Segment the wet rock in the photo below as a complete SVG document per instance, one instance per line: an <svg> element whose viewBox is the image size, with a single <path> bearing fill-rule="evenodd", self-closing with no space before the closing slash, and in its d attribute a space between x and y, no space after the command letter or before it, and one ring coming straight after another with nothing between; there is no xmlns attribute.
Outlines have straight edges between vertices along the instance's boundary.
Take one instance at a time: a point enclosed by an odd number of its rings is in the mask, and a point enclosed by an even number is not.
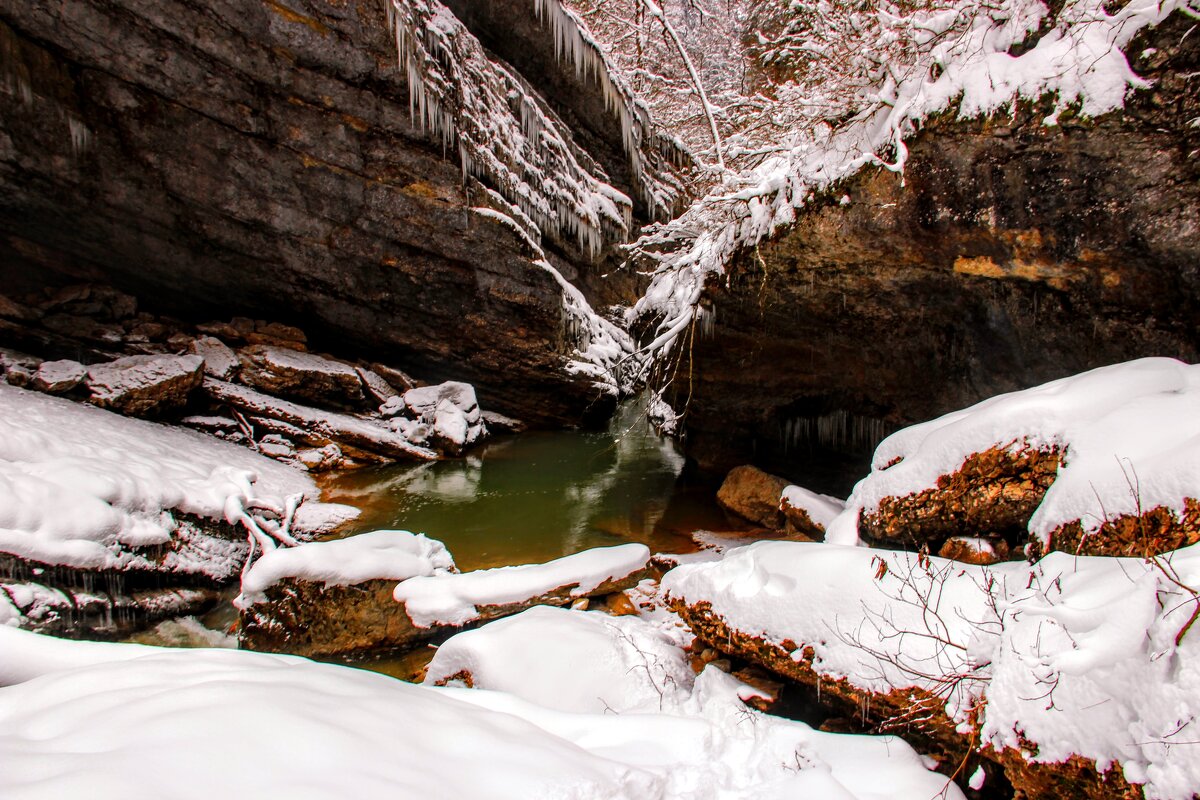
<svg viewBox="0 0 1200 800"><path fill-rule="evenodd" d="M0 318L4 318L24 322L30 322L34 321L40 317L40 313L36 310L28 307L18 302L7 296L0 294Z"/></svg>
<svg viewBox="0 0 1200 800"><path fill-rule="evenodd" d="M235 352L222 341L212 336L202 336L188 343L189 352L204 359L204 374L220 380L231 380L240 368L240 361Z"/></svg>
<svg viewBox="0 0 1200 800"><path fill-rule="evenodd" d="M366 407L361 378L352 365L322 356L270 345L251 345L238 352L242 362L240 380L247 385L267 393L325 407L350 409Z"/></svg>
<svg viewBox="0 0 1200 800"><path fill-rule="evenodd" d="M996 537L1009 536L1024 542L1028 522L1055 478L1062 454L1059 449L993 447L983 452L971 454L956 472L939 477L936 487L905 496L884 498L875 511L861 514L859 525L860 534L870 541L886 546L925 547L936 551L945 539L956 536L972 537L985 532Z"/></svg>
<svg viewBox="0 0 1200 800"><path fill-rule="evenodd" d="M152 416L184 406L190 393L201 385L203 374L203 360L197 356L148 356L127 357L89 367L85 383L91 394L90 401L98 406L134 416Z"/></svg>
<svg viewBox="0 0 1200 800"><path fill-rule="evenodd" d="M781 530L784 526L784 515L780 508L780 499L783 491L790 483L786 480L766 473L752 465L743 465L735 468L729 472L717 493L717 502L724 509L745 519L775 530Z"/></svg>
<svg viewBox="0 0 1200 800"><path fill-rule="evenodd" d="M68 360L42 362L29 383L30 388L40 391L56 394L68 392L80 384L87 374L87 368L77 362Z"/></svg>

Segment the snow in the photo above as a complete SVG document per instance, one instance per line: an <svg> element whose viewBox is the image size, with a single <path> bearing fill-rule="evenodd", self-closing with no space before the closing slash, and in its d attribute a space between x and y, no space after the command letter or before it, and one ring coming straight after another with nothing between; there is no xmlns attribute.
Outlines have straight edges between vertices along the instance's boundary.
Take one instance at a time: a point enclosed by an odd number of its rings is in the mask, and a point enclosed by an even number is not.
<svg viewBox="0 0 1200 800"><path fill-rule="evenodd" d="M623 712L638 708L655 709L666 693L689 693L695 678L680 647L688 638L677 627L673 636L634 617L612 617L599 613L585 613L538 605L521 613L454 636L441 645L429 665L425 682L432 685L467 670L475 687L507 692L529 702L563 711L592 713Z"/></svg>
<svg viewBox="0 0 1200 800"><path fill-rule="evenodd" d="M876 693L916 686L941 697L948 717L967 727L971 713L982 709L980 746L1038 748L1030 760L1051 763L1076 755L1096 761L1102 770L1119 763L1129 781L1143 784L1147 798L1189 799L1200 782L1200 764L1183 743L1194 740L1200 693L1200 639L1194 631L1175 642L1198 600L1174 581L1193 587L1200 583L1200 547L1186 548L1155 561L1052 554L1034 565L1012 562L985 568L904 553L835 545L773 542L730 551L720 562L682 566L664 576L663 590L689 602L707 601L733 627L779 645L787 639L797 644L796 659L811 646L817 673Z"/></svg>
<svg viewBox="0 0 1200 800"><path fill-rule="evenodd" d="M374 579L382 579L402 581L413 577L441 574L454 569L452 557L442 542L403 530L380 530L335 540L305 543L293 547L267 552L246 571L242 578L242 592L236 602L242 607L265 600L265 591L283 579L292 578L332 585L351 585Z"/></svg>
<svg viewBox="0 0 1200 800"><path fill-rule="evenodd" d="M1146 358L1097 369L1025 390L997 396L970 407L902 430L882 441L875 452L872 471L854 490L844 514L835 521L825 541L847 544L856 542L859 513L875 511L884 498L904 496L937 486L938 477L956 471L968 456L994 448L1065 448L1064 464L1029 523L1030 533L1045 542L1052 532L1069 523L1080 521L1085 533L1095 532L1107 520L1164 506L1181 515L1186 498L1200 498L1200 367L1165 358Z"/></svg>
<svg viewBox="0 0 1200 800"><path fill-rule="evenodd" d="M741 701L760 692L711 667L695 677L680 646L687 636L674 626L631 617L612 618L598 613L536 608L452 638L442 645L430 666L428 683L470 668L475 689L453 691L452 696L495 710L515 713L609 758L654 772L661 782L654 797L705 798L817 797L828 798L910 798L927 800L945 789L947 798L962 796L944 777L928 771L921 758L899 739L821 733L804 724L754 712Z"/></svg>
<svg viewBox="0 0 1200 800"><path fill-rule="evenodd" d="M785 506L805 511L814 523L824 528L828 528L835 518L845 510L845 502L832 496L817 493L797 485L789 485L783 489L780 502L782 510Z"/></svg>
<svg viewBox="0 0 1200 800"><path fill-rule="evenodd" d="M921 759L899 740L820 733L802 724L758 715L742 706L737 696L747 688L711 668L696 680L695 692L671 713L592 714L557 711L499 692L416 687L378 674L291 657L222 650L177 651L136 645L61 641L0 628L0 700L0 795L25 800L82 796L99 799L137 797L206 798L221 796L328 798L384 796L402 798L587 798L591 800L757 800L762 797L813 796L826 798L926 800L941 791L946 779L926 770ZM951 784L946 797L962 798Z"/></svg>
<svg viewBox="0 0 1200 800"><path fill-rule="evenodd" d="M1032 46L1019 55L1011 54L1048 19L1049 10L1040 0L1007 0L984 6L972 0L959 0L904 13L891 6L849 20L857 35L869 21L885 51L873 54L879 68L869 69L873 83L862 85L780 86L780 98L792 97L794 107L780 110L802 117L828 93L843 106L840 124L816 118L784 129L765 128L776 135L763 159L725 180L675 220L647 231L632 249L635 257L656 267L650 286L628 315L629 319L662 317L654 338L643 350L654 357L669 352L692 321L707 279L719 279L732 255L761 241L794 222L797 212L816 196L870 165L903 173L907 156L905 140L917 132L926 119L956 107L960 119L1000 113L1020 99L1053 98L1054 110L1042 123L1052 126L1067 108L1091 118L1122 107L1128 91L1148 85L1130 69L1122 49L1143 29L1159 24L1174 12L1191 8L1186 0L1133 0L1109 15L1102 0L1068 0ZM885 50L902 42L908 47L892 54Z"/></svg>
<svg viewBox="0 0 1200 800"><path fill-rule="evenodd" d="M438 385L411 389L403 394L403 403L419 421L430 426L436 435L461 447L471 444L487 434L473 386L459 382L446 382ZM389 412L396 406L385 404Z"/></svg>
<svg viewBox="0 0 1200 800"><path fill-rule="evenodd" d="M572 587L570 594L575 597L587 594L606 581L623 578L645 567L651 555L646 545L631 543L610 547L594 548L545 563L506 567L455 574L446 574L412 578L397 585L394 594L396 600L405 604L406 612L416 626L423 627L464 624L478 617L480 606L496 606L525 601L564 587Z"/></svg>
<svg viewBox="0 0 1200 800"><path fill-rule="evenodd" d="M0 551L37 561L86 569L154 567L132 549L166 543L177 529L176 513L241 524L258 538L271 539L262 532L272 524L260 510L269 510L273 516L283 520L298 501L318 495L310 478L245 449L194 432L130 418L69 401L0 384Z"/></svg>

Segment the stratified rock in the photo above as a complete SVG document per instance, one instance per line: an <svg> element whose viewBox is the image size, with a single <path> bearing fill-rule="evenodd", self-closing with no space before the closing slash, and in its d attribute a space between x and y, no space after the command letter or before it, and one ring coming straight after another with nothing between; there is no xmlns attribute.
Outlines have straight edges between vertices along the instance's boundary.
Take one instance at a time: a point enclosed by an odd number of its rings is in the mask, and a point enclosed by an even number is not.
<svg viewBox="0 0 1200 800"><path fill-rule="evenodd" d="M969 455L957 471L937 478L937 487L906 496L883 498L875 512L861 514L859 532L870 541L883 545L910 547L926 546L935 552L948 537L987 534L998 536L1011 535L1023 541L1029 521L1055 479L1062 455L1059 448L1009 447L1000 446Z"/></svg>
<svg viewBox="0 0 1200 800"><path fill-rule="evenodd" d="M405 391L416 387L416 381L403 371L385 364L379 363L373 363L370 368L382 377L390 385L400 390Z"/></svg>
<svg viewBox="0 0 1200 800"><path fill-rule="evenodd" d="M236 374L240 367L240 362L235 352L222 341L212 336L202 336L189 343L189 350L192 354L197 355L204 359L204 374L220 380L231 380Z"/></svg>
<svg viewBox="0 0 1200 800"><path fill-rule="evenodd" d="M87 368L75 361L67 360L43 362L38 368L30 383L30 387L36 390L54 394L67 392L79 385L87 374Z"/></svg>
<svg viewBox="0 0 1200 800"><path fill-rule="evenodd" d="M180 356L131 356L89 367L85 383L91 394L90 401L98 406L134 416L150 416L184 406L190 392L199 387L203 376L203 359L196 355Z"/></svg>
<svg viewBox="0 0 1200 800"><path fill-rule="evenodd" d="M393 397L397 397L400 393L375 371L361 367L355 367L357 372L367 393L378 403L383 404Z"/></svg>
<svg viewBox="0 0 1200 800"><path fill-rule="evenodd" d="M784 528L784 515L780 508L780 499L783 491L790 483L786 480L766 473L752 465L742 465L731 470L717 493L717 502L721 507L734 514L763 526L777 530Z"/></svg>
<svg viewBox="0 0 1200 800"><path fill-rule="evenodd" d="M277 322L270 322L255 320L253 331L246 332L244 337L246 341L252 344L260 344L275 345L287 349L299 351L306 351L307 338L303 331L296 327Z"/></svg>
<svg viewBox="0 0 1200 800"><path fill-rule="evenodd" d="M486 410L482 412L482 418L489 431L504 433L518 433L524 431L527 427L525 423L521 421L504 415L497 412Z"/></svg>
<svg viewBox="0 0 1200 800"><path fill-rule="evenodd" d="M40 316L39 312L24 305L3 294L0 294L0 317L25 322L36 320Z"/></svg>
<svg viewBox="0 0 1200 800"><path fill-rule="evenodd" d="M389 459L418 460L435 460L439 454L429 449L415 445L401 435L371 420L347 414L310 408L263 394L241 386L208 378L203 381L204 390L212 400L258 416L278 420L326 440L337 443L344 449L348 447Z"/></svg>
<svg viewBox="0 0 1200 800"><path fill-rule="evenodd" d="M8 384L20 387L25 387L30 383L42 360L24 353L0 347L0 372Z"/></svg>
<svg viewBox="0 0 1200 800"><path fill-rule="evenodd" d="M326 357L275 346L253 345L240 350L242 364L240 379L245 384L271 394L307 402L321 407L364 408L364 397L361 379L352 365Z"/></svg>

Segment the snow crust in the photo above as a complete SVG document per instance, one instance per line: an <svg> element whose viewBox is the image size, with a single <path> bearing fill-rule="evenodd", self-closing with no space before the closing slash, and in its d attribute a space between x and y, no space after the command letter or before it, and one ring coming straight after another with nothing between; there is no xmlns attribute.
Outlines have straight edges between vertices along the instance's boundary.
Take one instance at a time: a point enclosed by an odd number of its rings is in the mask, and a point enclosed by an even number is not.
<svg viewBox="0 0 1200 800"><path fill-rule="evenodd" d="M846 544L856 543L858 514L875 511L885 496L904 496L936 486L938 477L956 471L969 455L993 448L1065 448L1064 464L1029 524L1030 532L1045 542L1051 531L1078 520L1086 533L1097 531L1106 520L1163 506L1181 515L1186 498L1200 498L1200 367L1165 358L1147 358L1096 369L1026 390L996 396L968 408L901 430L884 440L876 450L871 474L856 486L844 514L835 521L825 541Z"/></svg>
<svg viewBox="0 0 1200 800"><path fill-rule="evenodd" d="M915 49L904 58L886 58L886 69L876 70L876 85L864 92L855 87L848 94L861 97L844 124L804 126L781 139L755 168L727 177L723 183L677 218L646 233L633 248L634 256L657 267L648 290L629 313L630 318L662 316L655 339L644 348L650 354L666 353L700 314L698 305L706 280L719 278L732 255L767 238L796 219L796 213L824 191L869 165L902 172L907 158L906 140L931 116L956 108L960 119L1002 112L1020 99L1054 98L1054 110L1042 123L1055 126L1059 115L1070 107L1091 118L1122 107L1128 91L1149 85L1132 71L1122 50L1139 32L1180 10L1196 12L1188 0L1132 0L1110 15L1103 0L1068 0L1054 18L1041 0L1004 0L991 4L962 0L902 14L890 6L877 10L883 46L907 38ZM795 99L802 106L814 100L807 92Z"/></svg>
<svg viewBox="0 0 1200 800"><path fill-rule="evenodd" d="M983 710L979 744L1022 749L1022 737L1038 746L1032 761L1052 763L1076 754L1096 761L1102 771L1119 762L1128 781L1143 784L1147 798L1187 799L1200 784L1200 763L1185 743L1196 739L1200 703L1200 639L1194 631L1175 641L1199 601L1179 584L1200 584L1200 548L1193 546L1161 558L1158 563L1126 558L1078 557L1055 552L1034 565L1013 562L984 567L896 552L823 544L764 542L728 552L720 562L680 566L663 577L663 590L689 602L707 601L734 628L774 643L796 642L795 659L810 647L816 672L875 693L917 686L941 698L947 714L966 730L971 711Z"/></svg>
<svg viewBox="0 0 1200 800"><path fill-rule="evenodd" d="M574 586L572 596L585 595L606 581L625 577L645 567L650 557L650 552L646 545L631 543L612 547L594 548L545 563L506 567L463 573L416 577L399 583L394 592L394 599L405 604L406 612L415 625L422 627L463 624L478 618L478 606L495 606L524 601L546 594L558 588Z"/></svg>
<svg viewBox="0 0 1200 800"><path fill-rule="evenodd" d="M266 589L286 578L294 578L331 585L351 585L374 579L384 579L401 581L417 576L427 576L445 573L454 569L452 557L442 542L403 530L380 530L335 540L306 543L265 553L242 576L242 591L236 603L244 606L265 600Z"/></svg>
<svg viewBox="0 0 1200 800"><path fill-rule="evenodd" d="M242 525L263 541L288 532L275 521L266 519L259 510L270 510L274 518L285 521L303 499L317 496L316 487L307 476L247 450L197 433L126 417L84 405L0 384L0 551L41 562L90 569L149 567L153 565L131 549L168 543L177 527L173 514L180 513Z"/></svg>

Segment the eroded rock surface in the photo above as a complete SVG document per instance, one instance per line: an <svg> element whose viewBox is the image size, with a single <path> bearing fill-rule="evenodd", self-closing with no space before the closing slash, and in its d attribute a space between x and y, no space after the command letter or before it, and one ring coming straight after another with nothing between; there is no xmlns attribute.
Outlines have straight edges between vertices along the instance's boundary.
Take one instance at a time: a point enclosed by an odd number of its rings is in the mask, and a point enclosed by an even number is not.
<svg viewBox="0 0 1200 800"><path fill-rule="evenodd" d="M1200 115L1200 39L1188 32L1195 22L1178 15L1139 37L1128 48L1133 68L1155 84L1130 96L1125 110L1096 120L1064 119L1060 127L1042 127L1043 109L1020 107L1011 118L979 122L932 119L911 141L904 176L870 168L808 205L791 231L742 255L706 290L715 315L711 332L694 337L692 379L679 387L678 409L689 395L685 438L687 454L715 473L750 460L815 490L844 496L868 469L872 450L890 430L1005 392L1142 355L1171 355L1193 363L1200 357L1200 271L1200 163L1192 155L1200 145L1200 131L1189 122Z"/></svg>
<svg viewBox="0 0 1200 800"><path fill-rule="evenodd" d="M85 383L91 394L90 401L98 406L132 416L152 416L183 407L192 391L199 387L203 378L203 358L194 356L131 356L89 367Z"/></svg>

